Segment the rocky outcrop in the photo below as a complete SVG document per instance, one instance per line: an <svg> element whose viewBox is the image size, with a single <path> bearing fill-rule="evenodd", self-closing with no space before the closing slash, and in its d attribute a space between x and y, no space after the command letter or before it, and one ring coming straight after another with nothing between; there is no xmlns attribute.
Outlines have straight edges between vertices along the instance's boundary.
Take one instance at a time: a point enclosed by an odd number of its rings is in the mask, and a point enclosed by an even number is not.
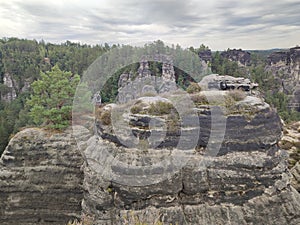
<svg viewBox="0 0 300 225"><path fill-rule="evenodd" d="M296 190L300 193L300 164L298 161L295 166L291 169L292 179L291 183Z"/></svg>
<svg viewBox="0 0 300 225"><path fill-rule="evenodd" d="M287 161L288 154L279 148L278 143L281 137L281 126L279 117L272 108L257 97L247 96L243 99L233 102L228 98L230 91L207 91L183 97L179 93L163 97L142 97L129 108L129 103L122 105L113 104L104 106L97 125L101 135L92 135L89 130L79 125L73 126L73 135L70 130L60 133L31 128L21 131L10 142L0 160L0 223L5 225L16 224L64 224L72 218L77 218L81 215L92 224L136 224L140 223L153 224L160 222L164 224L212 224L283 224L296 225L300 223L300 194L296 190L299 179L299 163L289 173ZM195 107L191 109L187 103L189 98L193 100ZM201 95L205 95L207 99L204 104ZM124 124L129 127L123 129Z"/></svg>
<svg viewBox="0 0 300 225"><path fill-rule="evenodd" d="M22 87L20 88L18 83L9 73L5 73L3 77L3 84L5 88L6 86L6 90L1 93L1 98L3 101L10 102L16 99L18 94L18 93L22 93L28 91L30 87L30 83L31 83L30 79L24 79L24 83Z"/></svg>
<svg viewBox="0 0 300 225"><path fill-rule="evenodd" d="M292 176L292 184L300 193L300 122L296 122L288 125L285 125L284 128L283 136L279 143L279 146L283 149L287 150L289 157L288 161Z"/></svg>
<svg viewBox="0 0 300 225"><path fill-rule="evenodd" d="M249 65L251 60L251 54L248 52L241 49L230 49L221 53L221 56L230 60L233 61L237 62L239 65L244 66Z"/></svg>
<svg viewBox="0 0 300 225"><path fill-rule="evenodd" d="M154 60L162 63L161 77L152 76L151 72L149 68L149 62L142 58L140 61L140 65L137 72L138 74L135 78L133 75L134 70L129 73L125 73L120 76L118 83L118 96L117 98L119 103L125 103L138 98L142 96L149 95L154 95L158 94L177 90L175 78L175 73L174 69L173 62L165 56L155 55L153 59Z"/></svg>
<svg viewBox="0 0 300 225"><path fill-rule="evenodd" d="M289 167L292 168L296 163L300 161L300 122L295 122L291 124L289 124L284 126L284 130L282 138L279 143L279 146L283 149L287 151L289 155Z"/></svg>
<svg viewBox="0 0 300 225"><path fill-rule="evenodd" d="M290 49L286 51L274 52L268 56L268 63L265 70L273 74L275 78L279 84L279 90L277 91L281 91L286 94L290 95L290 107L296 110L300 110L300 105L299 107L300 99L300 70L300 47L296 47Z"/></svg>
<svg viewBox="0 0 300 225"><path fill-rule="evenodd" d="M172 61L168 60L170 61L164 61L162 67L162 77L163 79L171 82L175 82L175 73Z"/></svg>
<svg viewBox="0 0 300 225"><path fill-rule="evenodd" d="M16 91L17 89L16 82L9 73L5 73L3 79L3 83L8 89L6 93L2 94L1 99L7 102L9 102L15 99L16 99L17 95Z"/></svg>
<svg viewBox="0 0 300 225"><path fill-rule="evenodd" d="M199 58L205 62L206 63L212 62L212 53L210 49L206 50L203 50L198 52L198 54Z"/></svg>
<svg viewBox="0 0 300 225"><path fill-rule="evenodd" d="M83 196L82 186L83 176L83 172L79 169L83 163L83 159L78 149L75 141L69 131L64 133L53 133L41 129L31 128L22 131L12 138L1 158L0 163L0 224L6 225L53 224L66 224L68 220L81 217L81 203Z"/></svg>
<svg viewBox="0 0 300 225"><path fill-rule="evenodd" d="M226 120L226 130L224 130L224 138L218 152L220 156L231 152L240 151L266 151L266 149L272 150L272 146L280 140L281 134L280 120L276 112L258 98L249 96L245 100L238 102L235 109L228 110L224 113L229 115L216 115L225 119L215 122L213 121L215 116L210 111L211 107L219 108L218 106L208 105L203 105L194 109L194 113L182 112L181 118L170 110L170 114L165 115L164 111L172 102L166 98L156 97L145 97L137 99L136 103L131 108L131 114L124 114L123 118L119 116L115 115L120 120L124 120L130 127L123 130L123 132L132 132L136 138L142 139L146 139L153 134L157 137L165 136L164 140L157 146L155 137L151 143L158 148L168 148L166 147L178 148L179 140L182 143L180 148L185 149L194 139L198 140L196 145L198 149L207 147L213 126L217 127ZM99 135L103 138L120 145L127 146L125 139L123 144L119 137L126 136L114 131L123 129L123 127L114 128L115 123L105 123L99 115L96 124ZM103 110L110 109L106 112L111 114L111 108L115 109L117 115L118 107L114 103L111 107L107 106ZM159 124L166 121L167 127L164 131L159 125L151 126L151 124ZM177 94L169 98L180 98ZM184 125L184 130L180 128ZM198 134L198 137L194 136Z"/></svg>
<svg viewBox="0 0 300 225"><path fill-rule="evenodd" d="M284 150L280 150L277 144L281 137L281 129L279 117L269 106L257 98L249 96L235 104L244 110L238 112L231 109L221 116L213 116L217 111L213 105L207 105L197 106L196 110L200 125L199 139L193 134L197 133L196 119L188 116L180 121L181 133L176 128L177 124L170 129L169 118L165 115L150 115L149 105L159 101L161 106L168 103L168 99L139 99L137 104L142 104L142 108L136 105L131 116L126 113L122 119L117 115L116 120L125 120L130 129L124 132L118 127L114 127L118 132L118 136L113 133L113 129L108 128L100 130L100 137L91 137L88 143L82 150L86 154L87 163L84 169L85 177L84 185L85 189L85 195L83 205L83 213L93 219L95 224L135 224L139 222L150 224L160 221L164 224L284 224L299 224L300 220L299 208L300 204L300 195L290 184L290 176L286 161L288 156ZM138 140L135 146L129 147L125 137L131 134ZM220 137L223 128L222 123L223 118L227 122L223 140L211 138L211 136ZM191 151L181 146L188 146L197 138L196 147ZM162 137L161 144L151 142L153 134L156 140ZM218 152L213 152L218 145L217 141L221 142ZM119 107L115 105L110 109Z"/></svg>

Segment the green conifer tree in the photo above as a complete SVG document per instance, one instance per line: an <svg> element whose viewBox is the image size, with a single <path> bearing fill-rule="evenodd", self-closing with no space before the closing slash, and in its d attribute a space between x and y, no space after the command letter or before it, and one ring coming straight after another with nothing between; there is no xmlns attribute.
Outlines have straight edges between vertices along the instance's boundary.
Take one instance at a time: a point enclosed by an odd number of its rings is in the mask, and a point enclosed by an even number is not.
<svg viewBox="0 0 300 225"><path fill-rule="evenodd" d="M56 64L51 70L45 73L41 72L41 78L38 80L32 83L32 87L33 93L27 101L27 105L31 107L30 114L35 124L45 126L49 128L58 129L63 129L70 125L72 106L74 94L78 83L80 79L79 75L74 75L70 72L65 72L60 70Z"/></svg>

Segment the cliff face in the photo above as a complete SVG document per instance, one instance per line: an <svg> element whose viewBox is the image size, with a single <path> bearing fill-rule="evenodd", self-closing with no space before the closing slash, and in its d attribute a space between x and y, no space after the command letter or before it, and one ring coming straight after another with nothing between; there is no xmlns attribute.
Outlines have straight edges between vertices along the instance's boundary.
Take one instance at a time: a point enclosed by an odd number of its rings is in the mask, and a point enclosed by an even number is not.
<svg viewBox="0 0 300 225"><path fill-rule="evenodd" d="M149 62L143 58L140 62L140 66L138 70L138 75L133 79L132 73L125 73L120 76L118 83L118 103L125 103L144 95L147 94L155 95L176 90L177 88L175 80L175 75L174 68L172 60L165 57L161 57L162 65L162 76L158 77L152 76L149 67Z"/></svg>
<svg viewBox="0 0 300 225"><path fill-rule="evenodd" d="M83 160L80 153L77 149L76 143L70 133L60 133L52 134L44 130L31 128L22 131L13 137L1 158L0 163L0 224L8 225L23 224L65 224L69 219L79 217L81 212L81 201L83 197L82 184L83 178L83 174L80 170Z"/></svg>
<svg viewBox="0 0 300 225"><path fill-rule="evenodd" d="M7 73L5 73L3 79L3 84L10 90L7 90L7 93L3 94L2 93L1 99L4 99L2 100L9 102L7 101L11 101L13 100L17 97L15 83L16 83L11 76Z"/></svg>
<svg viewBox="0 0 300 225"><path fill-rule="evenodd" d="M228 50L221 53L221 56L228 59L232 61L235 61L239 63L239 65L245 66L250 64L251 56L251 54L249 52L241 50L242 49L231 49L233 50Z"/></svg>
<svg viewBox="0 0 300 225"><path fill-rule="evenodd" d="M293 108L299 109L298 105L300 101L300 47L296 47L288 50L289 51L276 52L272 53L268 58L268 64L265 69L270 72L271 72L281 85L281 90L287 94L291 95L290 103Z"/></svg>
<svg viewBox="0 0 300 225"><path fill-rule="evenodd" d="M175 123L171 113L162 115L139 112L135 109L122 117L115 115L130 125L130 132L140 140L136 146L130 147L117 141L116 137L110 128L110 120L97 121L99 135L92 136L86 128L79 126L73 126L73 136L70 131L55 134L39 129L27 129L17 134L10 142L0 161L0 224L65 224L69 219L80 217L81 212L95 224L135 224L139 222L150 224L160 221L164 224L276 224L280 225L285 224L295 225L300 223L300 194L295 190L299 176L299 166L292 170L293 181L287 166L287 153L279 148L277 144L281 137L281 127L278 115L264 102L252 96L247 96L245 99L234 103L237 108L244 108L238 112L232 109L223 114L223 118L213 116L218 109L211 105L198 105L196 110L200 125L199 138L193 151L181 148L179 142L188 143L197 137L184 134L196 132L195 119L185 118L186 123L181 121L182 133L177 133L179 125ZM221 120L226 121L224 139L210 140L211 135L218 137L224 127ZM168 125L165 136L159 134L161 120ZM219 141L221 145L217 155L209 154L208 149L216 147ZM118 137L125 138L129 133L119 130ZM162 145L158 145L158 139L161 135L165 141ZM145 142L154 132L157 136L151 141ZM145 103L150 99L144 98L139 104ZM79 170L83 164L83 171ZM178 135L183 138L178 140Z"/></svg>
<svg viewBox="0 0 300 225"><path fill-rule="evenodd" d="M279 146L283 149L287 150L287 151L289 155L289 161L288 159L289 164L289 168L291 168L292 180L292 184L300 193L300 122L296 122L285 126L285 128L283 134L284 134L280 142L279 141Z"/></svg>
<svg viewBox="0 0 300 225"><path fill-rule="evenodd" d="M290 175L286 164L287 156L285 151L279 149L277 144L281 135L280 117L268 106L256 99L256 106L252 105L253 98L248 98L236 104L247 104L256 115L248 117L244 114L230 113L225 116L226 122L226 129L220 149L216 157L207 154L208 141L207 137L211 135L211 118L213 107L208 107L204 110L199 110L200 132L199 142L194 152L188 152L178 147L177 133L167 131L164 144L153 148L149 147L153 142L147 145L142 141L138 147L129 148L117 139L108 127L98 124L99 132L102 138L91 137L89 141L89 147L81 149L86 153L87 163L84 170L85 176L84 185L86 190L83 205L84 214L92 218L96 224L134 224L140 221L151 225L155 221L161 221L165 224L293 224L299 224L300 195L290 184ZM151 116L141 113L131 117L127 115L126 118L134 135L142 140L150 136L149 132L157 133L160 129L154 130L149 123ZM181 133L183 143L193 142ZM190 123L186 130L192 131L196 127ZM152 121L162 119L152 115ZM221 127L220 123L216 121L215 128ZM120 132L118 137L124 137L125 133Z"/></svg>
<svg viewBox="0 0 300 225"><path fill-rule="evenodd" d="M198 55L201 60L205 61L205 63L211 62L212 60L212 53L210 49L206 50L203 50L198 52Z"/></svg>
<svg viewBox="0 0 300 225"><path fill-rule="evenodd" d="M10 102L16 99L17 98L17 94L19 94L29 90L31 81L30 80L32 79L24 79L24 84L22 88L19 87L18 83L9 73L5 73L3 77L3 85L6 86L6 90L7 89L1 96L1 100L3 100L7 102Z"/></svg>

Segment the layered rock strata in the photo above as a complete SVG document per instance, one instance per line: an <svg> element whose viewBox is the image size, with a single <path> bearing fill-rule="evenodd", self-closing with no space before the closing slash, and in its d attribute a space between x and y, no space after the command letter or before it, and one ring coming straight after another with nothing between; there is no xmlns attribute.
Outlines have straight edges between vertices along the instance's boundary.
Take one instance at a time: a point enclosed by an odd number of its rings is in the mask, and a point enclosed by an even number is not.
<svg viewBox="0 0 300 225"><path fill-rule="evenodd" d="M82 184L83 180L83 173L80 169L83 163L83 159L71 134L71 130L63 133L52 133L41 129L31 128L22 131L12 138L0 160L0 224L6 225L55 224L66 224L67 221L81 216L81 203L83 196Z"/></svg>
<svg viewBox="0 0 300 225"><path fill-rule="evenodd" d="M181 133L166 131L162 144L153 148L150 139L152 132L159 132L158 128L151 129L151 121L163 119L168 122L168 117L158 116L152 116L144 112L124 117L128 121L133 134L139 141L136 146L128 148L124 142L118 142L118 137L112 133L110 129L101 129L101 122L98 126L100 137L92 137L83 150L87 157L84 186L86 191L83 206L84 214L93 219L95 224L134 224L141 222L149 224L199 224L300 224L300 195L290 184L290 175L287 164L287 154L284 150L280 150L277 144L281 137L281 128L279 116L266 103L247 99L236 103L236 105L244 105L244 111L225 113L226 127L224 138L216 155L211 155L208 147L215 146L209 139L212 130L221 128L220 121L216 120L213 129L211 121L213 106L198 107L197 113L200 123L199 139L193 152L179 147L177 138ZM183 139L187 142L198 137L186 135ZM196 129L193 123L187 123L188 127L190 131ZM253 112L253 116L244 112ZM167 145L165 140L171 140Z"/></svg>
<svg viewBox="0 0 300 225"><path fill-rule="evenodd" d="M281 137L281 128L279 116L263 101L248 95L245 99L232 103L235 107L225 110L220 106L209 104L197 104L191 115L186 110L186 118L179 117L169 105L171 101L162 97L144 98L131 110L127 113L113 115L107 122L107 127L98 120L99 135L91 135L90 131L81 126L73 126L73 136L69 131L62 133L53 133L39 129L27 129L17 134L10 142L1 158L0 183L0 223L5 225L16 224L65 224L68 220L80 217L82 212L84 220L94 224L198 224L286 224L295 225L300 223L300 194L296 190L299 179L299 163L289 172L287 162L288 154L279 148L278 143ZM113 124L113 119L127 121L133 140L133 146L127 146L128 142L117 142L118 138L126 140L126 133L114 134L110 128L109 121ZM181 148L180 141L176 138L183 135L183 143L194 142L195 148ZM200 129L196 127L197 121L192 115L197 115ZM221 109L222 113L217 116L215 107ZM120 106L116 105L110 107L106 106L107 111ZM159 108L150 108L159 102ZM225 130L223 130L222 120L226 122ZM212 134L223 139L211 138ZM196 133L200 136L187 135ZM83 171L79 170L84 163ZM182 115L177 107L178 114Z"/></svg>

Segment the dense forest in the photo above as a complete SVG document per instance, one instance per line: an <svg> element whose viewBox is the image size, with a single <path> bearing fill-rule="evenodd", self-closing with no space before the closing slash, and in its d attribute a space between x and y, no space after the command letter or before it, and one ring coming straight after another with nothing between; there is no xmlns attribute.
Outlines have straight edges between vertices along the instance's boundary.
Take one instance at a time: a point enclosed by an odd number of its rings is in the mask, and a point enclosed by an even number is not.
<svg viewBox="0 0 300 225"><path fill-rule="evenodd" d="M44 94L40 91L43 87L52 87L52 94L58 89L54 84L53 88L50 81L55 82L60 85L60 89L74 89L78 81L73 82L75 76L81 77L86 69L93 63L96 58L109 51L120 47L115 45L111 46L107 44L90 46L85 44L73 43L68 41L61 44L53 44L42 41L28 40L13 38L4 38L0 40L0 93L1 97L0 106L0 154L3 152L11 136L26 126L51 125L51 121L48 119L43 121L34 116L43 114L44 118L52 114L57 116L56 120L61 120L61 114L68 114L70 110L68 106L59 105L56 110L47 109L47 96L44 97L44 108L33 107L35 102L41 101L31 95L35 93ZM288 98L284 93L275 91L278 85L275 81L273 75L265 72L266 58L266 52L255 51L251 55L251 62L248 66L241 67L237 62L226 59L218 52L213 52L211 62L209 62L210 69L212 73L225 74L236 76L249 77L260 85L260 89L269 103L276 107L283 119L287 121L296 120L300 119L298 112L288 110L287 106ZM137 71L138 67L138 63L134 63L117 71L107 83L101 94L104 102L112 102L117 94L118 82L119 76L124 72L133 71ZM177 83L183 88L187 87L191 81L187 74L179 69L175 67L176 79ZM156 75L160 76L161 67L161 63L151 62L149 67ZM5 99L8 93L12 93L12 88L8 87L4 84L4 79L11 79L15 97L12 99ZM198 48L191 47L186 51L191 51L198 54L209 49L207 46L202 45ZM71 90L68 92L58 93L65 98L73 95ZM66 80L60 82L65 76L69 76L69 81L74 83L70 86ZM156 48L165 45L160 41L155 41ZM179 46L174 46L174 48L182 48ZM129 52L132 47L128 47ZM187 63L183 61L181 63Z"/></svg>

